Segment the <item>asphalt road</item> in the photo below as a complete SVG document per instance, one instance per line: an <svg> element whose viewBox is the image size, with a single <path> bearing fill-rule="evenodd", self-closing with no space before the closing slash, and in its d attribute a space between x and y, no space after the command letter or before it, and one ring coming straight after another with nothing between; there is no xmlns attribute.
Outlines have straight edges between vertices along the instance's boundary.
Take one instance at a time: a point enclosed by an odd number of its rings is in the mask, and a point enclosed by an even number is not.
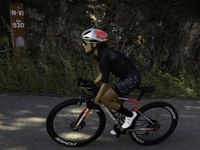
<svg viewBox="0 0 200 150"><path fill-rule="evenodd" d="M57 104L69 98L64 97L60 98L56 97L40 96L22 96L17 95L1 94L0 97L0 150L73 150L83 149L92 150L99 150L103 149L114 150L125 149L127 150L132 149L139 150L151 150L149 149L158 150L189 150L200 150L200 100L180 100L176 99L154 100L148 100L148 99L141 101L140 106L148 102L155 101L165 101L170 103L175 106L179 114L179 123L174 133L166 140L159 144L152 146L145 146L139 145L132 141L128 135L123 135L118 139L111 135L109 133L113 126L111 119L107 117L107 124L103 134L97 140L90 144L83 147L74 148L63 146L53 141L47 134L45 124L46 118L50 110Z"/></svg>

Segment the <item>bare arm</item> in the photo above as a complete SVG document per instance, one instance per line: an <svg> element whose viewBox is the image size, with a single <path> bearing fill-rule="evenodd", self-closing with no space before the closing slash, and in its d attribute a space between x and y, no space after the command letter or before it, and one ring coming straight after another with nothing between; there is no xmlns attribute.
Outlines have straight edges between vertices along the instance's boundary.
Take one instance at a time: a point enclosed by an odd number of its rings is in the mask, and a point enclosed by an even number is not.
<svg viewBox="0 0 200 150"><path fill-rule="evenodd" d="M99 74L95 80L94 83L97 84L102 80L102 73L99 73Z"/></svg>
<svg viewBox="0 0 200 150"><path fill-rule="evenodd" d="M97 104L100 100L104 94L105 92L108 88L109 84L107 83L102 83L102 84L98 93L94 101L95 104Z"/></svg>

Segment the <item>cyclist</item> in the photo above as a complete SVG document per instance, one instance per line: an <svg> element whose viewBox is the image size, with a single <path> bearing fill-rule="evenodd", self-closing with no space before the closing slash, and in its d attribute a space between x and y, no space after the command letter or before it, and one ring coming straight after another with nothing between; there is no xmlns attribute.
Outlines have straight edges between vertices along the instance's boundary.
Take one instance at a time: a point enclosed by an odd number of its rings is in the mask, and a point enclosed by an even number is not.
<svg viewBox="0 0 200 150"><path fill-rule="evenodd" d="M125 120L122 126L123 129L127 129L132 123L132 122L137 115L137 113L133 111L131 111L123 107L123 103L118 101L114 101L112 100L120 96L124 96L128 95L131 91L139 86L141 81L140 74L136 67L134 65L126 56L119 52L113 49L107 47L106 43L104 43L108 40L107 37L107 33L102 30L95 28L91 28L89 29L84 31L81 36L84 41L82 45L84 48L86 53L90 53L95 56L96 56L97 60L99 63L100 69L101 71L93 83L97 84L101 81L102 83L100 89L97 94L93 102L87 102L87 106L89 109L95 107L96 104L101 100L102 103L109 108L113 110L121 113L125 115ZM120 78L120 81L115 84L110 88L108 88L109 84L109 76L110 72L114 74L115 76ZM111 134L116 134L114 130L113 131L112 129Z"/></svg>

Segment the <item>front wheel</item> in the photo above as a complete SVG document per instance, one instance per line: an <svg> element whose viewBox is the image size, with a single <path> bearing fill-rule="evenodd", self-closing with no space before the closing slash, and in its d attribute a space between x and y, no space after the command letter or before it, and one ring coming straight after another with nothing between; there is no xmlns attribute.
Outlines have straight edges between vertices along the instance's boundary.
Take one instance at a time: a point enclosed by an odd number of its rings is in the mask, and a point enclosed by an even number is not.
<svg viewBox="0 0 200 150"><path fill-rule="evenodd" d="M133 126L135 131L133 132L129 132L130 137L136 142L139 144L146 145L153 145L158 143L164 140L170 136L172 134L176 127L178 122L178 114L175 108L170 104L163 102L155 102L148 104L138 110L142 113L140 115L138 112L138 115L135 120L134 119Z"/></svg>
<svg viewBox="0 0 200 150"><path fill-rule="evenodd" d="M77 120L85 107L85 105L81 105L81 106L78 105L79 101L78 97L73 99L69 100L63 102L59 104L54 108L52 110L49 114L47 118L46 125L47 131L51 138L57 142L64 145L69 146L82 146L90 143L98 138L102 133L105 127L106 122L105 115L102 109L98 106L94 109L91 109L89 113L83 122L82 121L78 128L75 128L75 124L76 124L78 120Z"/></svg>

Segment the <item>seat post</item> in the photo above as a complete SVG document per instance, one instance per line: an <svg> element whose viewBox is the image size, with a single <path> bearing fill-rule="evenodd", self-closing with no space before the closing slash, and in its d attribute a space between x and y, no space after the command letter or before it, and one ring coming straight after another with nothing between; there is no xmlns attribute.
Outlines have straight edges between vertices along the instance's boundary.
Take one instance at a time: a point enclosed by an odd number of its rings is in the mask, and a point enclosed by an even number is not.
<svg viewBox="0 0 200 150"><path fill-rule="evenodd" d="M140 101L142 97L146 92L147 91L141 90L141 92L138 98L139 102Z"/></svg>

